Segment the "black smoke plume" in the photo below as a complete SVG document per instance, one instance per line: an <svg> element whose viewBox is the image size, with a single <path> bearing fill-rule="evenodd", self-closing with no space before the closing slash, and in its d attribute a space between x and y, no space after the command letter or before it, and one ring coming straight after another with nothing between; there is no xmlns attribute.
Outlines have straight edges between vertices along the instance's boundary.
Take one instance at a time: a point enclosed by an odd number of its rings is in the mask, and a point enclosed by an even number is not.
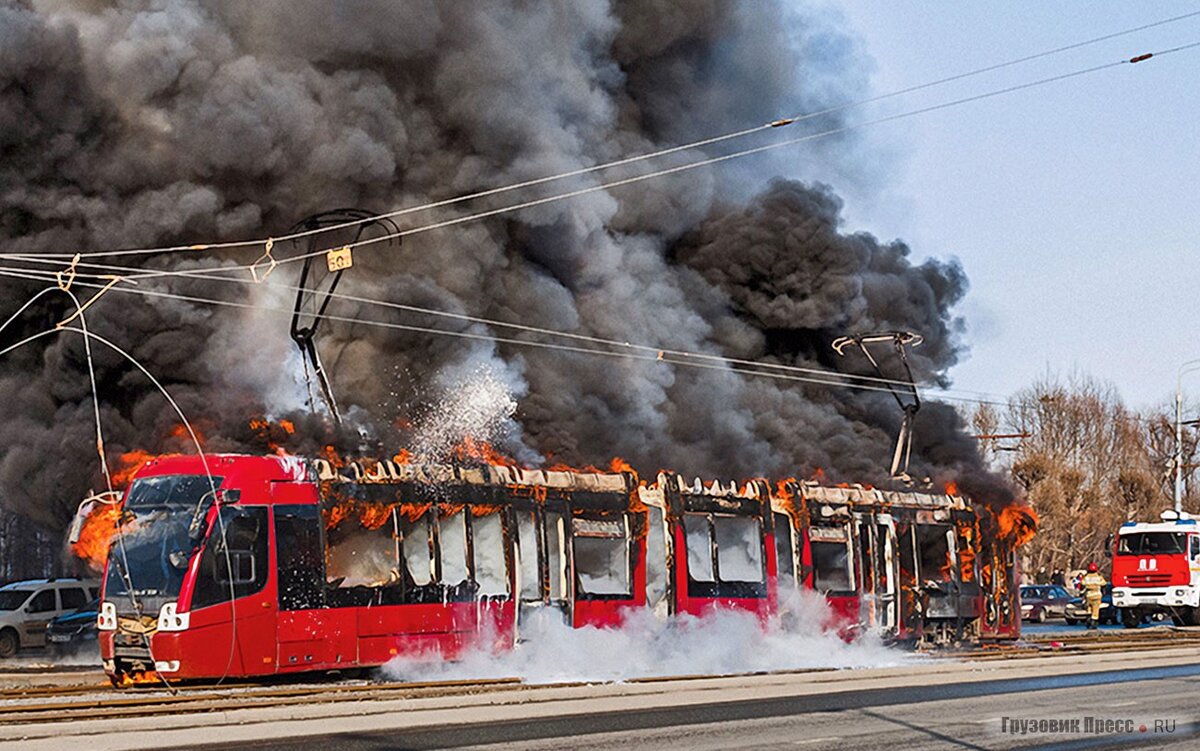
<svg viewBox="0 0 1200 751"><path fill-rule="evenodd" d="M0 15L0 251L34 255L269 236L309 214L346 205L388 210L556 173L855 99L865 91L861 52L836 19L783 2L730 3L713 0L545 3L124 0L2 0ZM832 479L882 482L900 418L890 395L499 343L486 337L512 332L338 300L329 311L337 316L469 332L485 339L451 338L345 321L327 321L317 341L347 422L340 429L307 408L299 355L287 335L294 264L260 285L178 279L142 281L137 290L217 298L254 307L223 307L112 291L88 310L88 325L148 366L204 434L208 451L266 451L271 437L248 426L255 415L296 421L295 435L274 435L296 452L332 443L350 451L383 451L413 444L440 451L455 432L483 429L521 460L600 464L619 454L647 473L662 468L726 477L806 475L821 467ZM829 186L771 175L801 176L786 157L770 157L663 178L405 238L403 245L359 249L339 292L672 349L869 373L861 360L835 358L828 344L840 334L883 329L917 330L926 340L913 354L918 376L942 382L962 351L963 322L952 312L968 286L957 262L913 262L906 246L842 230L839 200ZM49 528L61 528L88 489L101 489L81 338L59 333L0 359L0 502ZM161 395L124 358L97 343L95 361L110 462L131 450L191 451ZM986 477L955 410L932 403L918 416L913 475ZM640 165L400 220L407 227L652 169ZM111 258L147 268L180 269L249 263L261 250ZM73 309L58 293L43 298L0 335L0 347L52 326ZM815 141L808 157L851 168L858 161L852 139ZM0 314L6 318L45 283L5 279ZM674 155L668 165L698 159L717 150ZM8 259L4 267L56 268ZM278 258L298 251L283 242Z"/></svg>

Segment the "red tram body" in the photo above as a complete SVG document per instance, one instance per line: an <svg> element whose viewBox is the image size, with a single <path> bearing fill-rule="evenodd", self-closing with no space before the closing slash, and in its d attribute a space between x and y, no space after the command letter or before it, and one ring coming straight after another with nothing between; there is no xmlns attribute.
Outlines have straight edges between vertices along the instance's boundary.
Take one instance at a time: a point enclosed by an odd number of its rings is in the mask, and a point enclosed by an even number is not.
<svg viewBox="0 0 1200 751"><path fill-rule="evenodd" d="M1016 637L1019 625L1012 551L996 540L982 545L978 518L962 497L824 486L791 481L774 488L761 479L744 485L692 482L666 472L644 485L629 473L532 470L496 465L472 467L371 461L335 466L326 460L221 455L161 457L141 467L124 500L124 524L111 546L99 619L101 652L106 671L116 683L156 673L171 679L247 677L380 666L398 655L428 655L450 660L483 638L503 649L521 639L529 619L548 615L577 627L620 625L631 609L649 608L664 618L726 608L750 611L765 620L781 608L781 589L820 590L846 628L867 627L896 640L927 643Z"/></svg>

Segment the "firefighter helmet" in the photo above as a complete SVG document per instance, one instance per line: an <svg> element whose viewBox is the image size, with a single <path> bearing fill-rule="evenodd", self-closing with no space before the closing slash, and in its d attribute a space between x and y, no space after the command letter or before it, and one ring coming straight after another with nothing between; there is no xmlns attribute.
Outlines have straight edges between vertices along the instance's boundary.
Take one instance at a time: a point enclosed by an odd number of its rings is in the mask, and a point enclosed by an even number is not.
<svg viewBox="0 0 1200 751"><path fill-rule="evenodd" d="M1090 573L1094 573L1098 572L1098 565L1094 562L1090 562L1087 567L1087 571Z"/></svg>

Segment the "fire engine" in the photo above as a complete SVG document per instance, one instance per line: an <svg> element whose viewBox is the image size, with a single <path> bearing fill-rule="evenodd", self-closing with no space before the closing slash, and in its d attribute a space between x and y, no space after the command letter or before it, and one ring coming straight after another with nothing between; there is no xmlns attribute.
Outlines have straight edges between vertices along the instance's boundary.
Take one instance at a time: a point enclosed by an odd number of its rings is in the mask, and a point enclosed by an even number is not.
<svg viewBox="0 0 1200 751"><path fill-rule="evenodd" d="M782 587L821 591L844 622L899 641L930 643L1015 638L1020 625L1014 546L988 528L991 518L959 496L760 480L745 483L691 480L664 471L646 484L630 472L538 470L493 464L471 466L368 460L347 463L285 456L165 456L144 464L125 493L119 526L110 546L98 623L103 667L117 685L151 675L183 680L264 676L310 671L343 671L379 666L400 655L453 659L486 638L488 648L502 648L526 637L529 619L550 616L574 627L617 627L633 608L646 608L668 620L728 607L766 619L778 611Z"/></svg>
<svg viewBox="0 0 1200 751"><path fill-rule="evenodd" d="M1126 522L1119 529L1113 550L1112 580L1113 588L1112 598L1126 627L1136 627L1148 616L1159 613L1169 615L1177 625L1200 625L1200 524L1186 513L1167 510L1162 513L1160 522Z"/></svg>

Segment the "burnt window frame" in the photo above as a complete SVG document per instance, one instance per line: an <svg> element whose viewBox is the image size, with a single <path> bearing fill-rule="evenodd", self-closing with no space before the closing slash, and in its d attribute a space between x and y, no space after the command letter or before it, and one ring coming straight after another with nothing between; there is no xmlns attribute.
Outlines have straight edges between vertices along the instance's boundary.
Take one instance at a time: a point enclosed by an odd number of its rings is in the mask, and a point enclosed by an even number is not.
<svg viewBox="0 0 1200 751"><path fill-rule="evenodd" d="M854 548L851 536L847 533L844 540L822 539L815 539L810 537L809 543L812 562L813 590L828 596L841 597L856 596L858 591L853 587L856 583L857 567L855 563ZM842 568L846 574L846 583L850 585L850 589L821 589L821 573L822 569L818 564L818 546L841 546L845 554L845 564Z"/></svg>
<svg viewBox="0 0 1200 751"><path fill-rule="evenodd" d="M957 541L953 526L947 523L918 523L912 525L914 540L916 547L916 560L918 568L919 580L922 584L932 581L941 584L952 584L959 580L959 562L955 545ZM948 578L942 578L942 569L948 565L945 559L934 572L936 576L930 575L925 569L928 562L926 552L929 548L925 545L933 536L927 534L931 530L942 532L936 538L945 551L944 558L948 559L949 571Z"/></svg>
<svg viewBox="0 0 1200 751"><path fill-rule="evenodd" d="M566 518L569 522L569 554L572 565L570 566L576 600L591 601L633 601L636 597L635 567L633 557L633 545L632 522L627 511L606 512L592 509L577 509ZM620 540L624 547L625 579L625 591L608 593L589 592L584 588L576 553L576 542L581 539L593 539ZM576 520L603 522L614 521L614 515L619 520L623 533L619 536L604 536L577 533Z"/></svg>
<svg viewBox="0 0 1200 751"><path fill-rule="evenodd" d="M773 534L776 557L776 580L782 584L786 580L789 586L799 589L803 584L802 547L798 546L799 538L793 525L792 518L788 513L777 511L772 511L774 516L773 523Z"/></svg>
<svg viewBox="0 0 1200 751"><path fill-rule="evenodd" d="M679 525L683 532L684 554L683 559L687 568L688 598L725 599L759 599L767 597L769 574L765 535L767 526L759 514L736 514L725 511L685 510L679 520ZM759 546L759 562L762 569L762 581L729 581L721 578L715 521L715 517L725 517L752 521L757 526ZM686 520L689 516L706 518L708 534L709 552L714 581L697 580L693 577L690 562L691 549L686 529Z"/></svg>

